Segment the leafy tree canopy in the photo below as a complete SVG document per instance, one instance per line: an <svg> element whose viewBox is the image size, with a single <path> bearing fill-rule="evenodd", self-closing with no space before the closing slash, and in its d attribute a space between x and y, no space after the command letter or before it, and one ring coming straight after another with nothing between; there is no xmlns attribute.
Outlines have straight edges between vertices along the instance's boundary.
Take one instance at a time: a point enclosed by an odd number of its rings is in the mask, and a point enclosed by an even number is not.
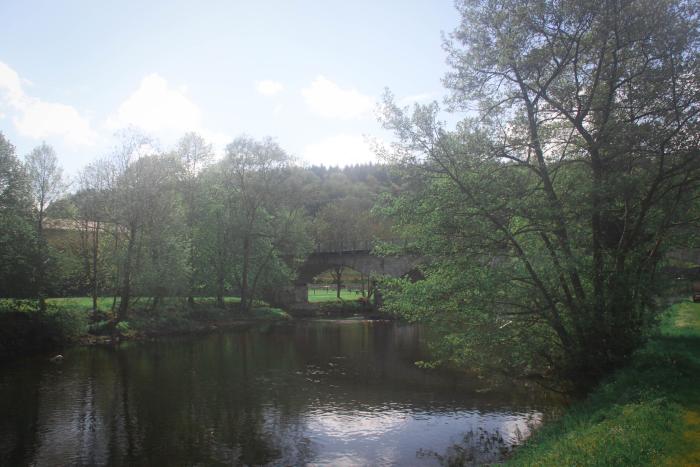
<svg viewBox="0 0 700 467"><path fill-rule="evenodd" d="M444 360L494 367L516 374L586 386L623 361L639 346L655 321L655 300L661 284L658 272L666 248L697 224L688 211L697 207L700 173L699 140L698 2L670 0L577 1L525 0L464 0L457 3L462 21L445 43L452 71L445 77L449 109L467 114L453 131L439 121L437 104L399 109L387 93L383 122L401 140L387 156L401 166L412 187L385 204L405 235L434 260L426 269L427 281L420 283L397 282L389 301L391 309L417 319L428 320L445 333L440 345Z"/></svg>

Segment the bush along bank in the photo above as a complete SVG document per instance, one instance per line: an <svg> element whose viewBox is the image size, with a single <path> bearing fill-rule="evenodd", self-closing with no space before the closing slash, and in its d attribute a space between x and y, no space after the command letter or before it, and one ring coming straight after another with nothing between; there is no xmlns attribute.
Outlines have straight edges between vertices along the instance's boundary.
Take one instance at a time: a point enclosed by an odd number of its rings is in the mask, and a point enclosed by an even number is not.
<svg viewBox="0 0 700 467"><path fill-rule="evenodd" d="M647 345L634 355L630 365L615 373L584 400L571 406L561 419L543 427L517 451L507 465L522 466L662 466L700 465L700 304L685 301L674 305L664 314L658 335L651 338Z"/></svg>
<svg viewBox="0 0 700 467"><path fill-rule="evenodd" d="M338 300L336 301L324 301L296 304L289 307L289 313L296 318L349 318L380 319L384 320L391 319L395 319L395 316L381 311L369 303L358 300Z"/></svg>
<svg viewBox="0 0 700 467"><path fill-rule="evenodd" d="M62 309L49 303L44 312L39 312L36 302L21 300L0 300L0 361L12 359L20 356L54 349L73 341L86 333L88 329L88 323L84 313L75 309Z"/></svg>
<svg viewBox="0 0 700 467"><path fill-rule="evenodd" d="M112 342L114 335L120 340L135 340L159 336L206 332L252 322L284 320L291 318L283 310L259 304L250 313L240 314L235 299L228 300L223 308L215 307L213 300L203 299L192 305L181 299L170 299L157 307L152 307L147 304L136 306L130 311L129 319L115 324L110 311L111 299L100 299L100 310L96 315L92 312L90 299L80 298L48 299L46 311L40 312L35 300L0 300L0 361L12 359L25 355L53 350L75 343L91 344Z"/></svg>

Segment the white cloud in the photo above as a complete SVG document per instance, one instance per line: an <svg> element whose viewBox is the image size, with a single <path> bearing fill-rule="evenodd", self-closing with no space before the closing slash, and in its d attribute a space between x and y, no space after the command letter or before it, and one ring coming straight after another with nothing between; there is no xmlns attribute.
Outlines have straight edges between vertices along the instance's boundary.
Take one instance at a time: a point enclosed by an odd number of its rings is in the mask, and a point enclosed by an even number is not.
<svg viewBox="0 0 700 467"><path fill-rule="evenodd" d="M173 131L180 132L192 131L201 127L201 111L181 90L171 87L167 81L155 72L143 78L138 88L119 107L116 113L108 118L106 126L113 130L133 126L149 132Z"/></svg>
<svg viewBox="0 0 700 467"><path fill-rule="evenodd" d="M79 145L93 145L97 136L92 129L89 122L81 116L73 106L57 103L45 102L35 98L26 98L24 107L18 117L14 117L13 121L19 132L34 139L44 139L54 135L63 137L69 143Z"/></svg>
<svg viewBox="0 0 700 467"><path fill-rule="evenodd" d="M261 94L267 96L272 96L282 91L284 88L283 84L279 82L271 80L265 80L257 82L256 87L257 91Z"/></svg>
<svg viewBox="0 0 700 467"><path fill-rule="evenodd" d="M187 86L173 86L164 78L156 73L152 73L143 78L137 89L119 105L117 111L108 118L105 126L111 130L117 130L122 128L135 127L164 139L167 144L173 143L185 133L189 131L194 131L200 134L204 139L213 144L216 150L221 150L231 141L228 136L204 127L202 120L202 111L187 95Z"/></svg>
<svg viewBox="0 0 700 467"><path fill-rule="evenodd" d="M0 61L0 103L12 116L12 121L20 134L35 139L45 139L55 136L63 137L68 143L78 145L91 145L95 143L97 135L86 118L82 117L74 107L62 103L48 102L27 94L23 89L22 80L14 69Z"/></svg>
<svg viewBox="0 0 700 467"><path fill-rule="evenodd" d="M342 88L332 81L319 74L309 87L302 89L301 93L305 99L308 106L313 112L327 118L340 118L347 119L363 117L363 116L370 115L376 101L371 97L363 94L355 89L351 88Z"/></svg>
<svg viewBox="0 0 700 467"><path fill-rule="evenodd" d="M215 152L220 155L225 147L230 141L230 136L211 130L203 125L202 113L198 105L187 96L188 87L184 85L175 87L164 78L156 73L151 73L142 79L137 89L120 104L116 112L106 119L105 127L111 131L132 127L140 129L154 136L167 145L174 144L184 133L192 131L199 133L207 142L213 144Z"/></svg>
<svg viewBox="0 0 700 467"><path fill-rule="evenodd" d="M20 77L14 70L4 63L0 61L0 87L3 91L5 98L10 105L19 105L24 95L22 88Z"/></svg>
<svg viewBox="0 0 700 467"><path fill-rule="evenodd" d="M303 159L308 163L312 165L341 166L372 162L376 162L377 158L367 138L359 135L339 134L311 144L304 147L303 152Z"/></svg>

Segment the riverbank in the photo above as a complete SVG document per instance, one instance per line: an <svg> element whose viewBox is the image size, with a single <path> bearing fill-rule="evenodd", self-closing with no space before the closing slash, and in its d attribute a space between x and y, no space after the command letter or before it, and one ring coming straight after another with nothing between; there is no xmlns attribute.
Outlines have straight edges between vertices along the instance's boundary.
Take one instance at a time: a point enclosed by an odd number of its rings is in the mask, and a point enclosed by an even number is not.
<svg viewBox="0 0 700 467"><path fill-rule="evenodd" d="M561 466L566 465L589 466L665 465L672 466L700 465L700 304L684 301L672 306L663 316L659 332L633 358L631 364L613 375L584 400L570 407L561 419L543 427L515 453L508 465L521 466Z"/></svg>
<svg viewBox="0 0 700 467"><path fill-rule="evenodd" d="M77 344L88 345L110 343L112 339L112 314L110 310L112 304L111 299L101 298L98 303L99 310L97 314L92 313L90 298L47 299L47 310L43 313L38 312L36 301L0 300L0 361L12 359L31 354L59 350L64 347ZM129 319L121 322L117 326L119 340L141 340L164 336L201 333L259 322L268 322L291 319L284 310L259 303L249 313L242 313L238 308L238 298L227 297L223 308L217 307L212 299L204 298L196 300L194 304L189 304L183 299L167 299L157 306L147 302L143 303L136 302L129 315Z"/></svg>
<svg viewBox="0 0 700 467"><path fill-rule="evenodd" d="M380 312L369 303L356 300L344 300L320 301L292 305L286 310L293 318L326 318L331 317L344 318L361 315L369 319L393 319L393 316Z"/></svg>

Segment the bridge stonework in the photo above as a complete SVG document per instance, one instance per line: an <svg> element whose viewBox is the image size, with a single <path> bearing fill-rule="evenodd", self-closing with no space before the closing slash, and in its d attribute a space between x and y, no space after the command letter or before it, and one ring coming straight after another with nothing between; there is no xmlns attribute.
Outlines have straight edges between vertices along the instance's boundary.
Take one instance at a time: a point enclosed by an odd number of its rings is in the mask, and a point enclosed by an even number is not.
<svg viewBox="0 0 700 467"><path fill-rule="evenodd" d="M411 255L389 256L378 256L372 255L370 250L350 250L352 251L329 252L313 252L297 270L297 278L292 287L279 293L274 299L275 304L286 306L308 303L308 284L312 282L313 278L328 270L340 267L347 267L362 273L367 276L373 275L378 276L401 277L413 272L422 259L418 256Z"/></svg>

